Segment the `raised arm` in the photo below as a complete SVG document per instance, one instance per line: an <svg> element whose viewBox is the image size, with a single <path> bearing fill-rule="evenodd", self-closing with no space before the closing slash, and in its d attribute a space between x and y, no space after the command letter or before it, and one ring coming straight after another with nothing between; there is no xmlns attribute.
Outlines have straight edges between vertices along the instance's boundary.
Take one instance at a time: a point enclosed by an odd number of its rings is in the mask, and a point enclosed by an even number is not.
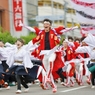
<svg viewBox="0 0 95 95"><path fill-rule="evenodd" d="M83 47L79 46L75 51L77 53L86 53L90 54L91 50L89 47L90 46L81 46Z"/></svg>
<svg viewBox="0 0 95 95"><path fill-rule="evenodd" d="M54 28L55 32L58 34L63 34L67 32L71 31L75 29L78 29L78 26L74 26L76 27L66 28L62 27Z"/></svg>
<svg viewBox="0 0 95 95"><path fill-rule="evenodd" d="M34 45L32 41L29 41L31 42L27 42L29 43L23 46L24 47L26 51L31 51L35 50L38 46L36 42Z"/></svg>
<svg viewBox="0 0 95 95"><path fill-rule="evenodd" d="M40 29L36 27L33 27L35 28L22 24L24 23L20 22L19 26L21 26L27 29L32 32L36 33L38 35L40 31Z"/></svg>

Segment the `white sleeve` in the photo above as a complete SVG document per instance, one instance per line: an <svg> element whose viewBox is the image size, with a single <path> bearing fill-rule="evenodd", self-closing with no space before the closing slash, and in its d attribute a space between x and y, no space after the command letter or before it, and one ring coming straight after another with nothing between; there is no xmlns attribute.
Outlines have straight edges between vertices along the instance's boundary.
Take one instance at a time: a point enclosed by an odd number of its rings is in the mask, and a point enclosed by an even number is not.
<svg viewBox="0 0 95 95"><path fill-rule="evenodd" d="M25 25L21 22L20 22L19 26L21 26L27 29L32 32L36 32L35 29L29 26Z"/></svg>
<svg viewBox="0 0 95 95"><path fill-rule="evenodd" d="M11 43L7 42L5 44L6 47L12 47L13 45Z"/></svg>
<svg viewBox="0 0 95 95"><path fill-rule="evenodd" d="M30 31L32 32L36 32L35 29L29 26L25 26L24 24L23 28L24 27Z"/></svg>
<svg viewBox="0 0 95 95"><path fill-rule="evenodd" d="M8 57L6 62L9 67L10 68L14 63L14 55L13 57L14 53L12 53L14 52L10 53Z"/></svg>
<svg viewBox="0 0 95 95"><path fill-rule="evenodd" d="M77 53L90 53L90 48L87 46L82 46L84 47L79 47L74 51Z"/></svg>
<svg viewBox="0 0 95 95"><path fill-rule="evenodd" d="M62 33L68 32L78 28L78 26L74 26L76 27L68 28L61 30Z"/></svg>
<svg viewBox="0 0 95 95"><path fill-rule="evenodd" d="M32 63L28 52L24 51L23 58L23 63L25 68L32 68L33 67L33 63Z"/></svg>
<svg viewBox="0 0 95 95"><path fill-rule="evenodd" d="M27 45L25 45L25 49L26 51L30 51L31 49L31 51L38 47L39 46L35 43L34 45L32 41L30 41L30 43L29 41Z"/></svg>

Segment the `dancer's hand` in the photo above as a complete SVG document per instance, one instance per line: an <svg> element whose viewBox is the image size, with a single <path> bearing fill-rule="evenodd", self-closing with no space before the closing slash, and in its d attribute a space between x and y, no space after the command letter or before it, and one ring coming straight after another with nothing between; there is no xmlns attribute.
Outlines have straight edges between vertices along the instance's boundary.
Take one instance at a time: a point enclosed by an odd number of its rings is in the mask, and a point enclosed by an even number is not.
<svg viewBox="0 0 95 95"><path fill-rule="evenodd" d="M6 69L6 72L9 72L9 69Z"/></svg>
<svg viewBox="0 0 95 95"><path fill-rule="evenodd" d="M25 70L27 74L28 72L27 68L26 67Z"/></svg>
<svg viewBox="0 0 95 95"><path fill-rule="evenodd" d="M54 40L57 40L58 39L56 35L54 38Z"/></svg>

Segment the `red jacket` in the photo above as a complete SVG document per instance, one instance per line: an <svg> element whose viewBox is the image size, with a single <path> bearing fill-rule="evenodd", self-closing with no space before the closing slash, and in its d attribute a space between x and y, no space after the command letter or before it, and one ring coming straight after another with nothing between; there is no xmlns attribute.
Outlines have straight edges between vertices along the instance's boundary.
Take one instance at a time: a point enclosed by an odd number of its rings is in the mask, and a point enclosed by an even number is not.
<svg viewBox="0 0 95 95"><path fill-rule="evenodd" d="M33 44L37 42L39 42L40 46L39 44L39 50L44 50L45 46L45 31L43 29L42 31L37 37L32 40ZM50 48L52 49L53 48L58 44L60 43L60 41L57 36L52 29L48 32L50 32L49 35Z"/></svg>
<svg viewBox="0 0 95 95"><path fill-rule="evenodd" d="M39 56L41 50L44 50L45 46L45 41L44 43L45 39L45 31L43 29L40 34L39 32L39 35L38 35L32 40L33 44L37 42L39 42L39 47L36 49L35 50L32 54L33 55L36 57L37 57L41 59L43 58L40 58L42 56ZM50 32L49 35L50 48L52 49L53 48L58 44L60 43L60 41L54 31L54 30L51 29L49 32ZM38 30L37 29L37 31L38 31Z"/></svg>
<svg viewBox="0 0 95 95"><path fill-rule="evenodd" d="M74 57L75 59L75 56L73 48L72 48L68 46L65 52L66 52L66 57L64 57L65 62L66 61L69 61L73 59ZM64 48L63 49L64 51Z"/></svg>
<svg viewBox="0 0 95 95"><path fill-rule="evenodd" d="M60 35L62 34L61 30L66 29L62 26L59 27L51 29L54 30L55 34L58 33L56 34ZM40 30L38 27L34 27L35 31L36 31L36 35L38 35L44 30Z"/></svg>

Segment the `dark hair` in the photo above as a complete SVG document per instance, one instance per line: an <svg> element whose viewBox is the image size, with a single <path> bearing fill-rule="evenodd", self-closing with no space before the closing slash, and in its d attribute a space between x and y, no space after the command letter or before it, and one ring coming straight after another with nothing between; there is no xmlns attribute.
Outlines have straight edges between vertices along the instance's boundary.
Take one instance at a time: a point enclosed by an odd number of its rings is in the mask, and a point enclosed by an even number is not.
<svg viewBox="0 0 95 95"><path fill-rule="evenodd" d="M25 44L25 41L23 39L19 38L16 40L16 42L19 41L23 44Z"/></svg>
<svg viewBox="0 0 95 95"><path fill-rule="evenodd" d="M4 42L5 41L1 40L0 41L1 42L4 44Z"/></svg>
<svg viewBox="0 0 95 95"><path fill-rule="evenodd" d="M69 39L74 40L73 37L69 36L68 39L69 41Z"/></svg>
<svg viewBox="0 0 95 95"><path fill-rule="evenodd" d="M80 43L80 39L79 38L75 38L74 42L75 41L79 41Z"/></svg>
<svg viewBox="0 0 95 95"><path fill-rule="evenodd" d="M43 23L46 21L51 23L49 24L52 24L52 21L49 19L45 19L44 18Z"/></svg>
<svg viewBox="0 0 95 95"><path fill-rule="evenodd" d="M79 40L82 42L86 37L83 37Z"/></svg>

